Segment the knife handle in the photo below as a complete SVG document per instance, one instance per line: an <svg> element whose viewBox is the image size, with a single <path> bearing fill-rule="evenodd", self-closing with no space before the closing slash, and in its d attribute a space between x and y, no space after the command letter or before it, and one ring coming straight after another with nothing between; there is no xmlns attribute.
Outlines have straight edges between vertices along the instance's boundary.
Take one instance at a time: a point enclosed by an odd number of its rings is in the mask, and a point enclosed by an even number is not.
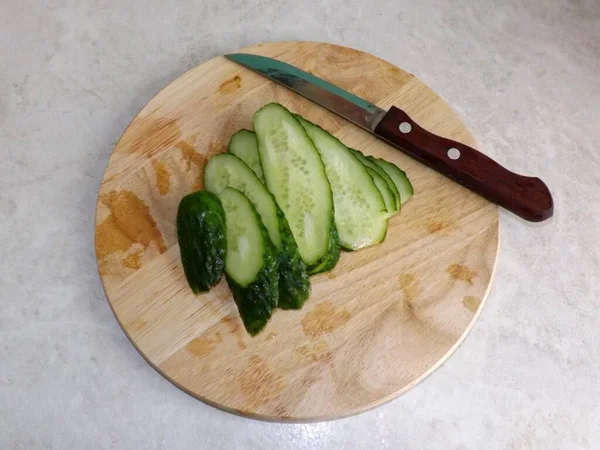
<svg viewBox="0 0 600 450"><path fill-rule="evenodd" d="M374 130L375 134L411 156L458 183L528 221L539 222L550 218L553 214L553 200L547 185L539 178L523 176L510 171L482 153L473 148L455 141L438 136L422 128L400 109L392 106Z"/></svg>

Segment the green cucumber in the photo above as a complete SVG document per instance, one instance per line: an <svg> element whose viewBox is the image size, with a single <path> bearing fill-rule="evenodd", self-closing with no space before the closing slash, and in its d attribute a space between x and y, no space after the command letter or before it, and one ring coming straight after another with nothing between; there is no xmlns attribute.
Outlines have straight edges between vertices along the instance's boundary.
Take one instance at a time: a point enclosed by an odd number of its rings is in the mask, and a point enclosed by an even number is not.
<svg viewBox="0 0 600 450"><path fill-rule="evenodd" d="M332 265L323 265L324 260L331 260L331 254L339 253L339 240L332 238L335 226L333 200L330 185L319 153L301 125L288 110L279 104L271 103L258 110L253 117L253 126L257 139L260 158L266 185L285 215L297 244L300 254L310 273L317 273Z"/></svg>
<svg viewBox="0 0 600 450"><path fill-rule="evenodd" d="M250 335L254 336L263 330L278 302L278 280L277 251L271 241L267 230L251 201L238 190L228 187L222 191L219 195L225 214L225 224L227 244L227 252L225 262L225 270L227 282L231 290L244 326Z"/></svg>
<svg viewBox="0 0 600 450"><path fill-rule="evenodd" d="M375 158L374 162L388 174L396 186L399 192L401 204L405 204L410 198L414 194L413 187L405 172L399 168L394 164L382 159Z"/></svg>
<svg viewBox="0 0 600 450"><path fill-rule="evenodd" d="M325 166L326 173L330 183L334 202L334 218L342 247L349 250L357 250L381 242L385 237L387 229L388 214L381 194L365 167L341 141L317 125L297 115L296 119L301 123L317 149Z"/></svg>
<svg viewBox="0 0 600 450"><path fill-rule="evenodd" d="M394 214L400 211L401 206L400 195L398 190L390 176L378 165L374 162L372 157L368 157L358 151L353 149L355 155L365 166L370 168L375 171L385 180L389 187L392 191L394 196Z"/></svg>
<svg viewBox="0 0 600 450"><path fill-rule="evenodd" d="M364 167L372 178L374 183L379 191L383 199L387 213L387 217L390 217L395 214L395 199L393 193L391 189L385 180L374 170L370 167Z"/></svg>
<svg viewBox="0 0 600 450"><path fill-rule="evenodd" d="M209 192L199 191L187 195L180 201L177 213L177 233L183 269L188 283L194 293L205 292L218 282L222 275L225 263L226 248L225 219L224 211L218 197Z"/></svg>
<svg viewBox="0 0 600 450"><path fill-rule="evenodd" d="M249 130L243 129L234 134L231 138L228 147L228 151L238 157L248 165L260 180L264 183L264 179L259 157L256 137L255 133Z"/></svg>
<svg viewBox="0 0 600 450"><path fill-rule="evenodd" d="M221 153L212 157L206 166L204 173L204 183L205 189L218 195L228 187L239 190L252 202L269 234L270 239L278 251L279 273L279 307L283 309L300 309L310 294L310 282L306 267L299 254L297 246L286 219L271 195L252 170L237 156L227 153Z"/></svg>

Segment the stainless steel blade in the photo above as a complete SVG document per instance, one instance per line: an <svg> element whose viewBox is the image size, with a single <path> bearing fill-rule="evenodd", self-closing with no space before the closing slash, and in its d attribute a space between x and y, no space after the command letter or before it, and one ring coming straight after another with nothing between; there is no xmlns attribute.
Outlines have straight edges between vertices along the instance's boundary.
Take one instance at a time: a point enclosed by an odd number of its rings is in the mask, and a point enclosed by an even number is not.
<svg viewBox="0 0 600 450"><path fill-rule="evenodd" d="M377 106L309 73L283 62L271 58L248 54L230 54L225 57L270 79L290 89L308 99L369 131L373 131L386 112Z"/></svg>

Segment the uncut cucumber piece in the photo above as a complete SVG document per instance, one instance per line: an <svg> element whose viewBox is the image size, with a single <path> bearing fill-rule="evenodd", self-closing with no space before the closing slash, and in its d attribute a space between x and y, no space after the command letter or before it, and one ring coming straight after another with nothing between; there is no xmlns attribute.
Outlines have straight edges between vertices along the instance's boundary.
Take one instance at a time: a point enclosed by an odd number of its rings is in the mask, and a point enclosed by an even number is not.
<svg viewBox="0 0 600 450"><path fill-rule="evenodd" d="M264 183L264 179L259 157L256 137L255 133L249 130L243 129L235 133L231 138L228 147L228 151L236 156L246 163L259 179Z"/></svg>
<svg viewBox="0 0 600 450"><path fill-rule="evenodd" d="M279 308L284 309L300 309L310 294L310 282L306 267L300 256L296 243L283 212L279 209L273 197L251 169L237 156L227 153L222 153L213 156L205 167L204 176L204 183L205 189L218 195L228 187L239 190L252 202L268 232L271 240L278 252L279 288Z"/></svg>
<svg viewBox="0 0 600 450"><path fill-rule="evenodd" d="M317 125L299 116L295 115L315 145L321 156L332 190L334 205L334 218L342 247L349 250L357 250L381 242L385 237L387 229L388 215L384 200L372 177L364 166L341 141Z"/></svg>
<svg viewBox="0 0 600 450"><path fill-rule="evenodd" d="M394 214L400 211L401 205L399 192L390 176L380 167L376 163L370 159L372 157L367 157L363 154L357 150L352 149L355 155L365 166L370 168L375 171L385 180L389 187L392 191L394 195Z"/></svg>
<svg viewBox="0 0 600 450"><path fill-rule="evenodd" d="M219 194L225 215L225 224L227 243L227 252L225 262L225 270L227 282L231 290L241 318L248 333L253 336L263 330L278 302L278 281L277 258L276 250L269 237L268 233L251 201L238 190L228 187Z"/></svg>
<svg viewBox="0 0 600 450"><path fill-rule="evenodd" d="M390 217L395 214L395 199L392 191L387 183L376 171L369 167L364 167L372 178L383 199L387 213L387 217Z"/></svg>
<svg viewBox="0 0 600 450"><path fill-rule="evenodd" d="M225 216L221 203L215 195L209 192L199 191L187 195L180 201L177 213L177 234L183 268L188 283L194 293L206 292L220 280L224 269L226 251Z"/></svg>
<svg viewBox="0 0 600 450"><path fill-rule="evenodd" d="M253 126L257 139L260 158L266 185L285 215L297 244L301 256L307 267L309 274L324 270L323 261L330 258L330 254L339 252L339 242L331 237L335 226L333 200L330 186L321 157L303 128L293 115L281 105L272 102L258 110L253 117Z"/></svg>
<svg viewBox="0 0 600 450"><path fill-rule="evenodd" d="M414 193L412 185L405 172L392 163L382 159L374 158L374 162L388 174L396 186L399 192L401 204L406 203Z"/></svg>

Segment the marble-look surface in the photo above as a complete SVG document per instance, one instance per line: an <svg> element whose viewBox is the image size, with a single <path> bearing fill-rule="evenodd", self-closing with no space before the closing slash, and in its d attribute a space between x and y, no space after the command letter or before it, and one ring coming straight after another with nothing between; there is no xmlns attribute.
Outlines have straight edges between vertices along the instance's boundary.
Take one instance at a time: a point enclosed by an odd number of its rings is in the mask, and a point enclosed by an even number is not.
<svg viewBox="0 0 600 450"><path fill-rule="evenodd" d="M120 1L102 0L0 0L0 351L0 449L353 449L600 449L600 242L600 4L595 0L519 1L422 0L323 1L310 7L291 0ZM543 176L555 196L556 216L549 222L533 226L502 212L500 258L494 287L479 321L460 349L432 376L400 398L374 410L352 418L317 424L275 424L240 418L209 407L178 390L145 363L120 330L105 299L96 270L93 242L95 200L101 177L112 148L132 117L156 92L180 73L213 56L263 41L290 39L326 41L359 48L384 58L419 76L459 112L487 153L516 172Z"/></svg>

